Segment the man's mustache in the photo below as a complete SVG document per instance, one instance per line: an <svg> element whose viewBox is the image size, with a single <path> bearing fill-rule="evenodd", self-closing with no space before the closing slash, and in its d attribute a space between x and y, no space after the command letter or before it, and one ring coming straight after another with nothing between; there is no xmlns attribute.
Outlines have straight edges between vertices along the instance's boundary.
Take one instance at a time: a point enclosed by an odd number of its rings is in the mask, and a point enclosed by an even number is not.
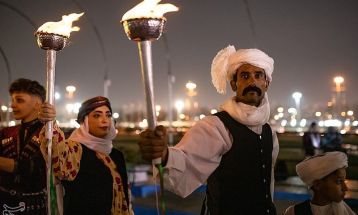
<svg viewBox="0 0 358 215"><path fill-rule="evenodd" d="M248 93L252 91L253 91L257 92L260 97L262 93L261 89L255 86L249 86L247 87L243 90L243 91L242 95L244 96Z"/></svg>

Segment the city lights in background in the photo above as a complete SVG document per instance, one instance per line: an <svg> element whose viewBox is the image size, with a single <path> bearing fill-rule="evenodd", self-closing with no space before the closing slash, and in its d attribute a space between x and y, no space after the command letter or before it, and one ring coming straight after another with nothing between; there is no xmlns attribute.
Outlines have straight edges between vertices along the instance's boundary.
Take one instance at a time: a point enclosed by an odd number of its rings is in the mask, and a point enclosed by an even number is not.
<svg viewBox="0 0 358 215"><path fill-rule="evenodd" d="M71 85L67 86L66 85L66 90L68 94L67 93L68 98L71 98L69 99L73 98L74 94L76 90L76 87Z"/></svg>
<svg viewBox="0 0 358 215"><path fill-rule="evenodd" d="M295 132L301 135L313 121L318 123L321 132L325 132L326 128L331 126L335 127L343 134L358 134L358 121L355 115L358 110L353 107L349 107L345 102L345 79L341 76L333 77L332 88L332 96L326 104L320 106L309 104L303 102L304 95L299 91L291 92L289 99L294 102L287 102L291 104L279 104L271 109L270 124L276 131L281 133L288 132ZM211 114L212 115L218 112L218 109L201 107L196 99L198 87L196 83L189 81L185 85L185 91L183 95L179 95L184 99L177 99L173 104L172 113L176 113L173 118L172 125L177 131L186 129L190 127L198 121ZM59 125L63 127L72 127L74 128L79 126L76 120L81 105L75 93L81 89L69 84L64 88L55 92L55 96L58 113L57 120L59 120ZM116 121L118 126L133 129L145 129L148 125L147 121L144 117L146 112L141 108L141 104L136 105L134 102L126 104L115 112L114 111L112 116ZM6 103L0 103L1 120L0 125L4 127L17 124L20 122L14 120L11 114L12 110L10 106ZM169 120L165 118L169 115L168 107L157 104L155 107L155 112L158 119L158 123L169 127Z"/></svg>

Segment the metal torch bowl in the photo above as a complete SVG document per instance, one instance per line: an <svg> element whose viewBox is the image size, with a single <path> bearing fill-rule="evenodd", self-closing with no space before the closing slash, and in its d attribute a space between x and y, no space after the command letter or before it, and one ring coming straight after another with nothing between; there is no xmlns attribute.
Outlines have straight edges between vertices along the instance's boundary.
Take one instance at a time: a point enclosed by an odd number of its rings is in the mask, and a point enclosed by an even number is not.
<svg viewBox="0 0 358 215"><path fill-rule="evenodd" d="M122 21L121 21L124 28L126 34L129 39L132 40L139 42L142 41L150 41L159 39L164 29L164 25L166 21L165 18L137 18L133 19L130 19Z"/></svg>
<svg viewBox="0 0 358 215"><path fill-rule="evenodd" d="M50 33L36 32L35 35L37 38L37 42L39 47L45 50L52 50L59 51L63 49L66 46L68 38L64 36Z"/></svg>

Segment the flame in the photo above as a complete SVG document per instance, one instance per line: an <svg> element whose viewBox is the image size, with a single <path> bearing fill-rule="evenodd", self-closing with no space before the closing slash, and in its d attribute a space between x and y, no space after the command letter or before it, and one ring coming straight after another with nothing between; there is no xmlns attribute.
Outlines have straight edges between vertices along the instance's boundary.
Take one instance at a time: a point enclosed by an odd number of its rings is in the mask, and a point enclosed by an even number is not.
<svg viewBox="0 0 358 215"><path fill-rule="evenodd" d="M163 15L168 12L179 11L178 7L177 7L172 4L167 3L165 4L157 4L162 0L143 0L143 1L125 13L122 18L122 21L137 18L164 18Z"/></svg>
<svg viewBox="0 0 358 215"><path fill-rule="evenodd" d="M47 22L38 28L37 33L43 32L44 33L51 33L67 37L69 38L72 31L78 31L81 29L77 26L72 27L72 22L77 20L85 13L76 14L78 13L73 13L71 14L62 16L62 20L58 22Z"/></svg>

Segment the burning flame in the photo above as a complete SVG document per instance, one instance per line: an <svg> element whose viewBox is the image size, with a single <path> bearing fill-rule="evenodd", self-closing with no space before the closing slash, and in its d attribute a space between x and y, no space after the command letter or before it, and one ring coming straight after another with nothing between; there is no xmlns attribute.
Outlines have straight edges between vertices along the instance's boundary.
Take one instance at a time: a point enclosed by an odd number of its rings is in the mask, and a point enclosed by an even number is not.
<svg viewBox="0 0 358 215"><path fill-rule="evenodd" d="M38 28L37 33L51 33L67 37L69 38L72 31L78 31L81 29L77 26L72 27L72 22L77 20L85 13L76 14L78 13L73 13L71 14L62 16L62 20L58 22L47 22Z"/></svg>
<svg viewBox="0 0 358 215"><path fill-rule="evenodd" d="M167 3L165 4L157 4L162 0L144 0L128 11L123 15L122 20L123 21L136 18L164 18L163 15L168 12L179 11L178 7L177 7L172 4Z"/></svg>

